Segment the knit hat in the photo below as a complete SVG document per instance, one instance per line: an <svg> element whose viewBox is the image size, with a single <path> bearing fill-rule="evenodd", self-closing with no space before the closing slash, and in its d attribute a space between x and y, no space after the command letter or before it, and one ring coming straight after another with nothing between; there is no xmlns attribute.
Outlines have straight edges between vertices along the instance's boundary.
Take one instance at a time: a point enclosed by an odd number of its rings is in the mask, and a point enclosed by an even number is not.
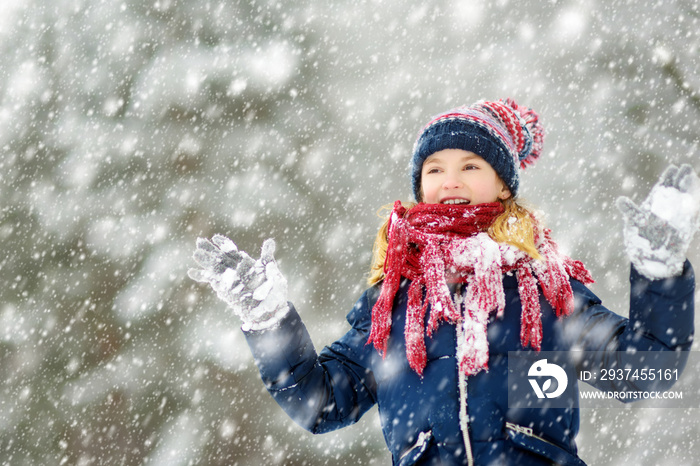
<svg viewBox="0 0 700 466"><path fill-rule="evenodd" d="M472 152L480 156L490 164L508 188L513 196L517 195L519 184L519 169L534 163L540 156L544 135L544 129L540 123L538 115L531 109L517 105L513 100L507 99L494 102L482 101L470 106L459 107L434 117L422 130L414 146L411 170L413 192L416 200L420 200L422 164L433 153L446 149L460 149Z"/></svg>

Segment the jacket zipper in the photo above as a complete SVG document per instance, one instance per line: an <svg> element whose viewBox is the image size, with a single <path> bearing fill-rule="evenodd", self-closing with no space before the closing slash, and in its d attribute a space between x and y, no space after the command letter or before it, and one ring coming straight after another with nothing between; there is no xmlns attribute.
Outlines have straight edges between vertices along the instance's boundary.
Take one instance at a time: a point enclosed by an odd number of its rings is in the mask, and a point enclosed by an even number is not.
<svg viewBox="0 0 700 466"><path fill-rule="evenodd" d="M417 440L415 444L401 455L400 460L402 460L412 452L418 448L421 448L432 436L432 430L420 433Z"/></svg>
<svg viewBox="0 0 700 466"><path fill-rule="evenodd" d="M533 433L533 429L529 427L522 426L511 422L506 422L506 429L516 432L521 433L527 436L537 439L541 441L557 447L558 448L562 448L549 441Z"/></svg>
<svg viewBox="0 0 700 466"><path fill-rule="evenodd" d="M460 411L459 416L460 428L462 435L465 448L465 454L468 466L474 466L474 461L472 448L469 436L469 422L467 406L467 380L466 376L459 366L459 363L461 359L459 348L461 348L464 338L464 334L461 321L456 324L457 334L457 348L456 357L458 376L460 403ZM462 297L459 295L458 299Z"/></svg>

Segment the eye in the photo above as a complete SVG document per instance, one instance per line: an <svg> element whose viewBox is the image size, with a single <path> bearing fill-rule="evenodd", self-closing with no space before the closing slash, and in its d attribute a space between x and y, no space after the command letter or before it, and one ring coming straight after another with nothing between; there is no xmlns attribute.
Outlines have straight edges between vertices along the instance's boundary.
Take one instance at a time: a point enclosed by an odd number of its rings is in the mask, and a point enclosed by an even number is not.
<svg viewBox="0 0 700 466"><path fill-rule="evenodd" d="M426 175L427 174L439 173L440 169L436 167L432 167L434 168L430 168L426 171Z"/></svg>
<svg viewBox="0 0 700 466"><path fill-rule="evenodd" d="M463 169L466 170L475 170L480 168L477 165L473 164L466 164Z"/></svg>

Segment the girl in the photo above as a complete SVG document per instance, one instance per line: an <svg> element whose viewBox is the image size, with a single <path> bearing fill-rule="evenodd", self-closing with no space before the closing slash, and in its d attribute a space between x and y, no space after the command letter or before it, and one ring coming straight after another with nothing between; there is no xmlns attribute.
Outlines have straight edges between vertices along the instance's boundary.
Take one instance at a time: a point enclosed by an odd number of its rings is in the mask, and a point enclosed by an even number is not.
<svg viewBox="0 0 700 466"><path fill-rule="evenodd" d="M583 264L561 254L545 228L518 202L519 170L536 161L542 149L543 129L535 113L508 100L462 107L437 116L421 131L413 152L411 178L416 204L405 206L398 202L376 239L369 287L347 317L351 330L317 355L298 313L286 299L287 285L273 258L274 241L264 242L260 260L253 260L222 235L198 240L194 258L202 268L188 271L192 279L209 284L242 319L244 332L268 391L299 425L317 434L352 424L377 402L385 439L395 464L560 464L581 465L574 440L579 424L579 408L515 409L508 405L508 354L513 351L551 351L586 350L587 359L578 363L589 368L606 368L614 351L666 351L686 357L693 337L694 274L684 256L698 223L700 182L689 166L669 168L641 207L624 198L617 203L625 216L625 243L632 262L629 320L606 309L586 285L593 281ZM683 215L669 215L668 206L685 205Z"/></svg>

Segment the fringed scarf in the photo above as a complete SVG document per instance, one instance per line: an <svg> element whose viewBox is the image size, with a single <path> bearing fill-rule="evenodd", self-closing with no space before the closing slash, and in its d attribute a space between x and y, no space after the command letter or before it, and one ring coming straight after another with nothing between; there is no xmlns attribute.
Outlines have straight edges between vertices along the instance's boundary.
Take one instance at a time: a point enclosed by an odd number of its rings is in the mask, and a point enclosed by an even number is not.
<svg viewBox="0 0 700 466"><path fill-rule="evenodd" d="M573 294L569 281L570 276L588 285L594 281L583 264L559 253L557 246L551 239L549 229L541 229L535 221L535 243L543 260L536 260L515 246L495 242L486 232L493 222L504 210L499 202L468 206L433 204L419 204L408 210L397 200L389 221L385 274L381 292L372 312L371 332L368 341L385 356L392 322L392 306L402 277L410 279L405 326L405 338L407 357L411 368L421 376L427 361L425 336L430 337L442 321L462 326L464 338L457 349L460 369L468 376L488 368L487 324L491 313L501 316L506 305L502 274L512 272L516 274L521 302L521 344L540 351L542 339L542 326L538 285L558 317L571 314L574 306ZM466 294L453 302L447 282L467 283ZM426 326L426 315L428 304L431 308Z"/></svg>

